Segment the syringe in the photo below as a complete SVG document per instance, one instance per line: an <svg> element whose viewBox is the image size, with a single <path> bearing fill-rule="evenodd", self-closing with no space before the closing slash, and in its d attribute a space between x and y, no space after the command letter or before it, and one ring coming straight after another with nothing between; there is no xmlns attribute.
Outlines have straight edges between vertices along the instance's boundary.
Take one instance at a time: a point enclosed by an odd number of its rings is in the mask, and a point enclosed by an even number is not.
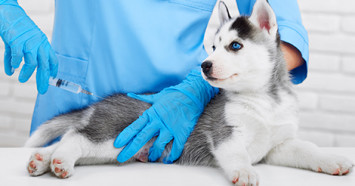
<svg viewBox="0 0 355 186"><path fill-rule="evenodd" d="M49 85L51 85L77 94L82 93L89 95L95 96L94 95L94 94L90 92L83 89L82 88L81 86L72 82L70 82L66 80L50 77L49 81Z"/></svg>

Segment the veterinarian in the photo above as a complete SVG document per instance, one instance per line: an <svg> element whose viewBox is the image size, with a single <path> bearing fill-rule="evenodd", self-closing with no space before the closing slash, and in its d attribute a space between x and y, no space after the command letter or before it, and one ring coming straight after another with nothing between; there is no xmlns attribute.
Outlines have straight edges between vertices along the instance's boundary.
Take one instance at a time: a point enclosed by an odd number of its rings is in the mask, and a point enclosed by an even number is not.
<svg viewBox="0 0 355 186"><path fill-rule="evenodd" d="M127 145L118 157L118 161L124 162L137 152L148 140L157 135L157 139L150 151L149 160L154 161L159 158L166 144L173 140L172 154L164 159L164 163L171 163L179 157L186 141L206 104L218 93L218 89L212 87L201 78L200 71L200 65L207 55L203 47L204 33L216 0L166 0L132 1L62 0L55 1L55 21L51 46L46 36L25 13L16 0L0 0L0 33L5 45L4 63L5 73L11 77L15 69L19 67L23 57L24 61L18 80L23 83L27 81L37 68L36 76L38 95L32 121L31 133L44 122L59 114L85 107L100 100L97 98L82 94L75 94L53 87L48 87L48 80L50 76L57 77L80 84L83 88L103 97L115 93L133 93L160 92L149 96L129 95L133 97L151 103L152 107L145 112L141 117L123 131L115 141L114 146L119 147ZM268 0L276 14L284 53L295 84L301 83L306 77L307 73L308 49L308 40L307 33L302 24L299 9L296 0ZM255 0L237 0L239 12L243 15L250 15Z"/></svg>

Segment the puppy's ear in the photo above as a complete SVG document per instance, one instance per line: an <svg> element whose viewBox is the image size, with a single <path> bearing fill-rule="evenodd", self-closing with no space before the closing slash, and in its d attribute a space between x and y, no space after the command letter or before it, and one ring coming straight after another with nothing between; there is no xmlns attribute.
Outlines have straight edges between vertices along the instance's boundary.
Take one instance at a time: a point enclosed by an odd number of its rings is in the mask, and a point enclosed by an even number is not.
<svg viewBox="0 0 355 186"><path fill-rule="evenodd" d="M225 8L221 10L223 11L227 11L228 14L224 14L223 19L224 17L229 18L232 14L234 18L240 15L238 9L236 0L225 0L226 2L221 6L220 6L220 2L224 0L217 0L206 29L204 40L204 47L208 54L212 54L213 50L212 48L215 35L217 31L223 23L220 22L220 7L221 7Z"/></svg>
<svg viewBox="0 0 355 186"><path fill-rule="evenodd" d="M220 26L221 26L225 23L231 19L231 18L227 5L222 1L220 1L218 6L219 18Z"/></svg>
<svg viewBox="0 0 355 186"><path fill-rule="evenodd" d="M276 17L272 9L267 1L268 0L257 0L253 8L253 9L252 13L249 19L252 23L261 29L266 31L272 36L276 37L277 30L278 28L277 26Z"/></svg>

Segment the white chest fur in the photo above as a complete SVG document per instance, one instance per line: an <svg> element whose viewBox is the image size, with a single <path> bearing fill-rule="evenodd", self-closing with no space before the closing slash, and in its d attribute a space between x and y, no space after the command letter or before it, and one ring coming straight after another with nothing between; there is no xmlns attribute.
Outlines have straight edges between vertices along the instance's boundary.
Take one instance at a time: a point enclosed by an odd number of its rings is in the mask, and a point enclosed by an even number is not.
<svg viewBox="0 0 355 186"><path fill-rule="evenodd" d="M251 159L255 163L261 160L269 151L273 147L287 139L294 136L297 128L296 126L297 121L295 116L297 105L296 106L294 97L286 93L280 93L281 99L277 101L266 94L254 93L242 94L228 93L226 97L230 98L225 106L225 118L228 125L235 126L237 134L243 136L245 144Z"/></svg>

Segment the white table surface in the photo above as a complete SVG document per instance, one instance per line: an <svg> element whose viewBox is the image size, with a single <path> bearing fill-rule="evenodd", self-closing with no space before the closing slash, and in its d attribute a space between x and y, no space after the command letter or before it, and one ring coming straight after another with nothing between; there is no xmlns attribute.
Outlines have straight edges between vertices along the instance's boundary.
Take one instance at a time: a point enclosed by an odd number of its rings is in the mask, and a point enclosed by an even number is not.
<svg viewBox="0 0 355 186"><path fill-rule="evenodd" d="M0 186L82 186L89 186L93 185L98 186L143 186L158 186L162 185L175 186L197 186L201 185L208 186L231 186L232 184L226 180L224 176L220 170L214 168L171 165L144 163L135 163L122 166L112 165L78 166L73 176L67 179L59 179L49 173L39 177L30 177L27 172L26 167L31 153L33 149L21 148L0 148ZM260 186L355 186L355 175L354 170L345 176L333 176L324 174L316 173L310 171L291 168L274 166L260 164L255 166L260 178ZM326 148L323 150L348 157L355 163L355 148Z"/></svg>

